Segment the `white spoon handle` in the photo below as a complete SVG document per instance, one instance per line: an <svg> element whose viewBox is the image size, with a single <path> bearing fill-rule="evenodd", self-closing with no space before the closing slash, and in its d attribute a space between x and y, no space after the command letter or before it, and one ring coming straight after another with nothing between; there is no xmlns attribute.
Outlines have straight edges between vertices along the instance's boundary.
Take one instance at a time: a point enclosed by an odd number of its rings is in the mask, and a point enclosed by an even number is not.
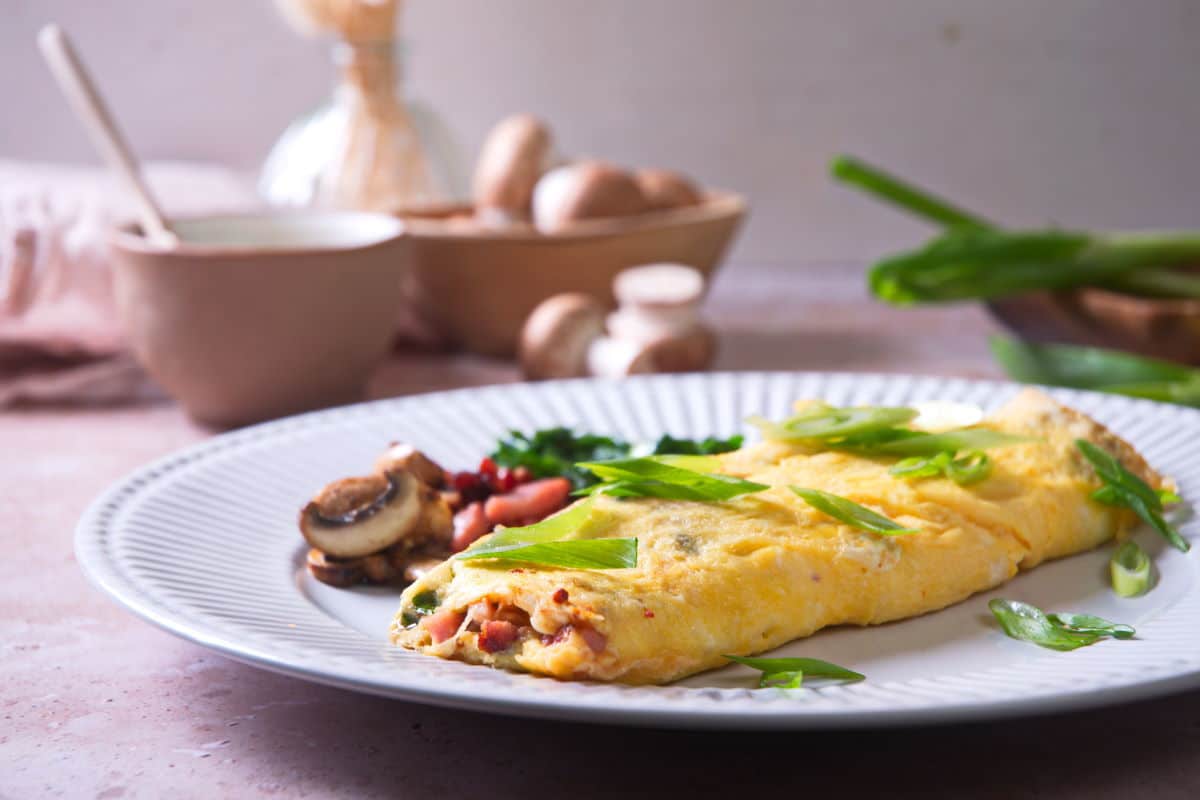
<svg viewBox="0 0 1200 800"><path fill-rule="evenodd" d="M172 246L178 243L178 238L170 228L165 217L142 178L138 164L65 32L57 25L49 24L38 33L38 44L47 63L78 118L87 130L95 146L109 166L125 180L137 203L141 225L146 236L161 246Z"/></svg>

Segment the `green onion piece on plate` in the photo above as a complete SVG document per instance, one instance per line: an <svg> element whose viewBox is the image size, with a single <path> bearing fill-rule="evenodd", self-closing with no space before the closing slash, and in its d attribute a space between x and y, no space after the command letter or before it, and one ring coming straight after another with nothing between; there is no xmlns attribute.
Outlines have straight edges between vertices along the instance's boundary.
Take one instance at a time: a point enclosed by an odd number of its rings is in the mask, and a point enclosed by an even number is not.
<svg viewBox="0 0 1200 800"><path fill-rule="evenodd" d="M762 674L758 688L801 688L804 677L821 678L849 682L863 681L866 676L829 662L812 658L760 658L723 655L724 658L760 671Z"/></svg>
<svg viewBox="0 0 1200 800"><path fill-rule="evenodd" d="M987 605L1007 635L1012 638L1033 643L1046 648L1061 651L1069 651L1093 644L1107 637L1122 639L1131 638L1135 632L1131 626L1111 622L1095 616L1062 613L1049 615L1031 604L1002 598L994 598Z"/></svg>
<svg viewBox="0 0 1200 800"><path fill-rule="evenodd" d="M1075 444L1092 465L1104 485L1093 494L1093 499L1106 504L1126 507L1131 509L1174 547L1182 552L1187 552L1191 546L1163 516L1163 498L1139 477L1123 467L1114 456L1086 440L1078 439Z"/></svg>
<svg viewBox="0 0 1200 800"><path fill-rule="evenodd" d="M827 515L850 526L878 534L887 536L917 533L918 529L907 528L892 520L846 498L819 490L793 486L788 487L809 505Z"/></svg>
<svg viewBox="0 0 1200 800"><path fill-rule="evenodd" d="M1119 597L1135 597L1146 593L1150 588L1152 577L1151 561L1148 555L1134 540L1130 539L1121 544L1114 552L1110 560L1110 570L1113 589Z"/></svg>

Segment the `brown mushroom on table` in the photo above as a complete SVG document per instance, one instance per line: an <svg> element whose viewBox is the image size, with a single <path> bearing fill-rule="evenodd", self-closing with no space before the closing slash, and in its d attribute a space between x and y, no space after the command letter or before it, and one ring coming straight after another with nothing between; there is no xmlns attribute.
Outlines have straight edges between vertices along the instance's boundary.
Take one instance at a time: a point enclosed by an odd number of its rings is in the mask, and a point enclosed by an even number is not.
<svg viewBox="0 0 1200 800"><path fill-rule="evenodd" d="M657 265L622 272L614 289L622 306L607 318L607 336L605 332L606 307L599 300L584 294L565 294L551 297L535 308L523 328L520 346L520 361L527 377L535 379L587 376L618 377L637 373L691 371L708 367L715 352L715 335L697 319L697 307L703 293L703 278L693 269L676 265Z"/></svg>
<svg viewBox="0 0 1200 800"><path fill-rule="evenodd" d="M642 169L635 172L633 176L641 191L649 210L659 211L698 205L703 201L703 195L699 189L689 178L675 171L663 169Z"/></svg>
<svg viewBox="0 0 1200 800"><path fill-rule="evenodd" d="M506 118L496 125L489 134L481 151L473 178L473 197L477 218L481 224L494 227L503 227L527 221L530 217L534 187L553 162L552 136L547 125L532 115L518 114Z"/></svg>
<svg viewBox="0 0 1200 800"><path fill-rule="evenodd" d="M544 233L560 232L574 224L586 220L634 216L645 212L648 207L640 189L631 174L615 166L599 161L583 161L551 170L538 181L533 194L533 221L538 230Z"/></svg>
<svg viewBox="0 0 1200 800"><path fill-rule="evenodd" d="M519 358L526 377L534 379L561 377L579 377L587 374L587 352L593 343L604 335L605 306L593 297L580 293L564 293L547 299L537 306L524 325L519 346Z"/></svg>

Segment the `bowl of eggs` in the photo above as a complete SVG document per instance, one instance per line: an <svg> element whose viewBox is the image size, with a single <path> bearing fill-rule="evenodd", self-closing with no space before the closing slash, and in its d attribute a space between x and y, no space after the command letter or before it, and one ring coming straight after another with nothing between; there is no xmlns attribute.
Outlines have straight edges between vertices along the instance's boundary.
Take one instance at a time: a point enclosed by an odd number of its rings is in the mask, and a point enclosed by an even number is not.
<svg viewBox="0 0 1200 800"><path fill-rule="evenodd" d="M565 292L583 293L611 306L613 280L623 269L644 264L667 262L695 267L707 278L717 269L747 211L746 201L735 193L702 188L681 173L659 169L628 170L604 161L589 159L568 161L557 157L549 126L531 115L515 115L500 122L487 137L475 168L471 204L404 211L412 262L411 306L444 340L474 352L496 356L514 356L525 319L543 299Z"/></svg>

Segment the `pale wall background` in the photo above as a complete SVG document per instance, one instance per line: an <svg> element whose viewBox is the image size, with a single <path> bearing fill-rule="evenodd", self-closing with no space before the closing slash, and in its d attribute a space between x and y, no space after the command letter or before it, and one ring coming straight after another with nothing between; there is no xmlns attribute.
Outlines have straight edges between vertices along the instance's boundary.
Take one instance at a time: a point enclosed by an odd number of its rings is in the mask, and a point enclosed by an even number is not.
<svg viewBox="0 0 1200 800"><path fill-rule="evenodd" d="M824 176L826 158L837 151L857 152L914 177L1001 221L1118 227L1168 227L1200 224L1200 2L1191 0L434 0L411 0L407 18L411 86L439 109L471 152L493 120L512 110L532 110L551 118L566 149L632 163L669 165L749 194L755 212L736 252L740 260L783 265L863 257L918 240L927 229L830 185ZM33 35L40 23L53 19L68 27L101 80L138 150L147 157L217 160L247 168L255 166L286 122L323 99L331 77L325 44L299 39L281 22L269 0L0 0L0 157L84 161L93 158L34 54Z"/></svg>

